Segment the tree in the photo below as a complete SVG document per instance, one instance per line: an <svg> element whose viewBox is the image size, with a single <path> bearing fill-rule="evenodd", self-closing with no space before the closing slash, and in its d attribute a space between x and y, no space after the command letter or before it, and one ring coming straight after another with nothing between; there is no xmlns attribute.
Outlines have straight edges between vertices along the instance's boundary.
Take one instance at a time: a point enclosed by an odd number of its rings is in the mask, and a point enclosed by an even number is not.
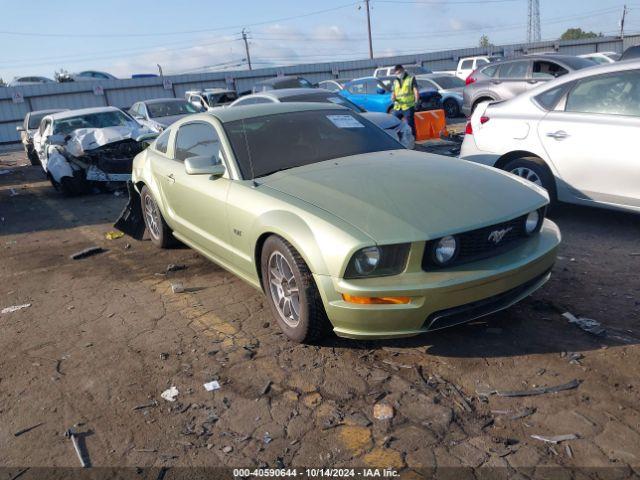
<svg viewBox="0 0 640 480"><path fill-rule="evenodd" d="M1 78L3 77L0 77L0 87L5 87L7 86L6 82Z"/></svg>
<svg viewBox="0 0 640 480"><path fill-rule="evenodd" d="M560 40L569 40L586 39L595 38L603 34L598 34L592 31L584 31L580 28L569 28L561 35Z"/></svg>
<svg viewBox="0 0 640 480"><path fill-rule="evenodd" d="M64 69L60 69L59 71L55 71L54 74L54 78L57 82L61 83L65 82L69 82L73 81L69 72Z"/></svg>
<svg viewBox="0 0 640 480"><path fill-rule="evenodd" d="M490 42L488 35L484 34L480 37L479 46L482 47L490 47L494 45Z"/></svg>

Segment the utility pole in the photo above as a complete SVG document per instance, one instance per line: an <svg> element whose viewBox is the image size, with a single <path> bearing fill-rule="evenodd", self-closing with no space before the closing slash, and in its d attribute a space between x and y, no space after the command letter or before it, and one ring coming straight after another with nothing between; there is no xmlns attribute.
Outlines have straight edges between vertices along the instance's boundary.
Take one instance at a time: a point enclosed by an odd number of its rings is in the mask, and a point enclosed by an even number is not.
<svg viewBox="0 0 640 480"><path fill-rule="evenodd" d="M621 17L620 28L620 36L623 41L624 39L624 25L627 12L627 8L626 3L623 8L622 19Z"/></svg>
<svg viewBox="0 0 640 480"><path fill-rule="evenodd" d="M540 11L539 0L528 0L528 20L527 39L527 43L539 42L541 39L540 16Z"/></svg>
<svg viewBox="0 0 640 480"><path fill-rule="evenodd" d="M242 29L242 37L244 41L248 66L249 70L252 70L251 60L250 55L248 42L247 37L246 29Z"/></svg>
<svg viewBox="0 0 640 480"><path fill-rule="evenodd" d="M373 53L372 38L371 29L370 8L370 0L365 0L367 19L368 34L369 50L369 58L373 60Z"/></svg>

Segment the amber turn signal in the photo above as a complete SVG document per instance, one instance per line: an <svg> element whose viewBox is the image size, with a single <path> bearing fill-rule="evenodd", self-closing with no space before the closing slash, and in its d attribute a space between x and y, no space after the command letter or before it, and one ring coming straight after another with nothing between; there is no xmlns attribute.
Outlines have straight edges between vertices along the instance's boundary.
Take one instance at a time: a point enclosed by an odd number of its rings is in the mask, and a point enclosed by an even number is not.
<svg viewBox="0 0 640 480"><path fill-rule="evenodd" d="M410 297L365 297L355 296L348 294L343 293L342 296L343 300L350 303L361 304L407 304L411 301Z"/></svg>

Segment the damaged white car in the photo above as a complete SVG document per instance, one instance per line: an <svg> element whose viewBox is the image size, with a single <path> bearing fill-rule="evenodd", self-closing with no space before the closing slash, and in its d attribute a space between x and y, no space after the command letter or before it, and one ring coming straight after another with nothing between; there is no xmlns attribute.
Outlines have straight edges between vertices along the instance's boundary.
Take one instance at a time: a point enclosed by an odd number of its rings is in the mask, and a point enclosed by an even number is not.
<svg viewBox="0 0 640 480"><path fill-rule="evenodd" d="M123 182L130 179L133 158L144 149L157 134L139 123L116 107L100 107L55 113L44 117L34 137L34 149L48 178L56 189L69 196L88 193L96 181L98 185L103 185L107 182Z"/></svg>

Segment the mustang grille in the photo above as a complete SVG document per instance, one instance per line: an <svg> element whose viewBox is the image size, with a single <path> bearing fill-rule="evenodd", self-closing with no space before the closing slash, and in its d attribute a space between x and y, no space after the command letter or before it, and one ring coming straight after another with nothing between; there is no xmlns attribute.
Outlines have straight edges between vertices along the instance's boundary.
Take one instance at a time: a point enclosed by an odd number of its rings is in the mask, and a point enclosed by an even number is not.
<svg viewBox="0 0 640 480"><path fill-rule="evenodd" d="M445 266L449 267L501 254L517 245L527 237L525 231L525 215L509 221L455 235L459 243L459 251L454 261ZM431 253L435 241L427 242L423 257L422 266L424 270L430 270L446 267L441 267L432 260Z"/></svg>

